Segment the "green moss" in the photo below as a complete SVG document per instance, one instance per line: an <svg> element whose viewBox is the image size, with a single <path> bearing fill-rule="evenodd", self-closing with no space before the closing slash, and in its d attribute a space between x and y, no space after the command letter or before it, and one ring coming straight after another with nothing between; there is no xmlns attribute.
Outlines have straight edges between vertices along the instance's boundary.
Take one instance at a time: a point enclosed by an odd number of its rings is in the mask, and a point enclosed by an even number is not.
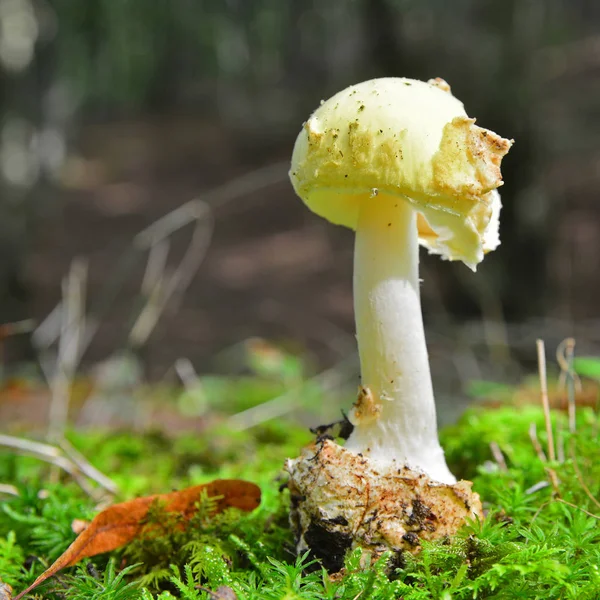
<svg viewBox="0 0 600 600"><path fill-rule="evenodd" d="M426 544L420 556L404 555L401 564L391 565L387 556L372 564L368 557L353 551L346 559L346 576L333 582L316 564L308 565L306 557L295 557L287 519L287 491L279 492L283 459L296 453L311 437L305 430L282 421L234 434L220 426L200 436L188 435L172 440L157 434L135 437L126 433L71 434L71 441L122 486L121 499L184 487L220 477L244 478L257 482L264 492L261 507L250 515L232 511L210 518L210 503L203 504L185 531L177 526L177 517L165 515L157 504L147 518L154 527L124 550L113 553L113 562L103 555L44 586L39 598L96 598L100 600L138 598L210 598L205 590L232 589L240 599L387 599L554 598L586 600L600 598L600 504L600 464L598 456L598 417L590 410L578 410L578 433L568 434L565 416L553 413L555 436L564 447L565 460L551 464L541 462L528 435L533 422L541 445L547 448L543 414L537 407L488 409L481 407L469 411L458 424L441 433L449 462L457 474L472 479L488 513L484 522L468 524L455 539ZM20 497L0 502L0 577L18 590L40 573L75 537L70 525L74 518L91 518L95 506L73 483L47 485L46 469L33 460L5 455L0 459L0 480L20 481ZM506 466L498 465L490 448L493 442L504 456ZM559 496L547 482L549 466L555 471ZM117 575L114 565L131 564L130 569Z"/></svg>

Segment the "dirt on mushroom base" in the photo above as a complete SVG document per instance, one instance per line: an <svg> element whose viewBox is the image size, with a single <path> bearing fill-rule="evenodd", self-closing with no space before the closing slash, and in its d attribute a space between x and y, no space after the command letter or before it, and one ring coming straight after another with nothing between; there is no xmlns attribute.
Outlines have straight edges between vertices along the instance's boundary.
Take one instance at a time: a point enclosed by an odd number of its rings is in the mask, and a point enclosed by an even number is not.
<svg viewBox="0 0 600 600"><path fill-rule="evenodd" d="M468 519L483 518L482 505L478 494L472 491L472 482L462 480L452 485L435 482L426 475L396 464L381 470L362 454L349 451L331 440L325 439L305 448L299 458L287 461L286 468L291 477L288 483L291 500L290 521L295 534L299 553L309 550L314 557L319 559L328 571L334 573L343 569L345 553L352 548L363 548L377 557L390 550L400 556L405 552L418 553L423 539L428 541L454 535Z"/></svg>

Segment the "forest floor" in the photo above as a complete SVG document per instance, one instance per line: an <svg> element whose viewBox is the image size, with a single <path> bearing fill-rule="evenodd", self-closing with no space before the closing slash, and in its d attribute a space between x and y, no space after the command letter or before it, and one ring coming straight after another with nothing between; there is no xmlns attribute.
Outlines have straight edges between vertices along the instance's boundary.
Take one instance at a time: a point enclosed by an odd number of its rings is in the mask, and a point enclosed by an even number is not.
<svg viewBox="0 0 600 600"><path fill-rule="evenodd" d="M323 402L322 392L309 385L301 393L305 408L292 418L270 419L246 429L239 417L279 385L272 374L207 380L192 393L169 394L163 389L162 405L188 425L188 431L161 429L160 423L144 426L68 431L69 442L117 486L110 494L91 477L85 486L65 473L61 475L37 459L6 449L0 455L0 482L6 486L0 501L0 579L20 592L66 550L89 520L108 504L225 479L246 481L259 486L263 496L259 507L246 513L231 510L215 515L198 506L198 515L184 525L165 516L157 507L144 522L150 528L122 548L82 560L42 585L31 598L119 600L133 599L288 600L396 600L498 598L596 599L600 590L600 467L597 461L599 418L594 406L598 395L578 397L576 432L570 432L566 412L554 410L550 414L555 443L550 451L544 411L529 397L536 392L529 385L518 389L480 383L480 394L488 398L469 409L457 424L442 431L442 441L450 467L458 476L472 480L484 503L485 520L467 524L456 538L424 544L419 555L385 556L374 564L358 550L347 555L343 575L332 578L307 556L296 556L288 518L289 495L285 487L284 460L295 456L312 437L299 415L311 410L313 424ZM280 362L280 375L291 367ZM118 404L124 412L133 408Z"/></svg>

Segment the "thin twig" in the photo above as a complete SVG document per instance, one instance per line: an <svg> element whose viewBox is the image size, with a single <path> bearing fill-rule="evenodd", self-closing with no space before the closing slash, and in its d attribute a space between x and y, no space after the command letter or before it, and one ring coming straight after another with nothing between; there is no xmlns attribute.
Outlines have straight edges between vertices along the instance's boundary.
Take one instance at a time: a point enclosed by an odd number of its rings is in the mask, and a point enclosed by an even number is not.
<svg viewBox="0 0 600 600"><path fill-rule="evenodd" d="M536 424L532 422L529 428L529 436L531 440L532 444L537 455L541 462L545 463L547 460L546 454L545 454L537 436L537 429Z"/></svg>
<svg viewBox="0 0 600 600"><path fill-rule="evenodd" d="M165 286L164 279L159 279L150 294L146 297L146 302L136 319L129 333L128 337L130 345L135 348L140 348L147 341L156 325L164 308Z"/></svg>
<svg viewBox="0 0 600 600"><path fill-rule="evenodd" d="M525 495L530 495L536 492L549 486L551 484L546 480L544 480L537 483L525 490Z"/></svg>
<svg viewBox="0 0 600 600"><path fill-rule="evenodd" d="M147 251L160 242L166 239L189 224L200 221L203 217L207 215L207 202L196 198L189 201L163 216L140 232L134 237L133 242L134 247L143 251Z"/></svg>
<svg viewBox="0 0 600 600"><path fill-rule="evenodd" d="M33 441L18 437L11 436L4 434L0 434L0 446L9 448L27 454L42 458L56 459L60 458L62 454L59 448L52 445Z"/></svg>
<svg viewBox="0 0 600 600"><path fill-rule="evenodd" d="M181 357L175 361L174 366L175 371L182 382L185 388L188 392L196 390L202 386L201 380L196 372L192 363L188 357Z"/></svg>
<svg viewBox="0 0 600 600"><path fill-rule="evenodd" d="M501 471L507 471L508 469L505 458L497 442L493 441L489 444L493 456L499 466Z"/></svg>
<svg viewBox="0 0 600 600"><path fill-rule="evenodd" d="M0 379L2 379L4 375L4 370L5 348L4 343L6 338L15 335L31 332L34 328L34 321L31 319L24 320L15 322L0 324Z"/></svg>
<svg viewBox="0 0 600 600"><path fill-rule="evenodd" d="M587 515L595 519L600 520L600 515L597 515L590 512L577 505L567 501L561 498L555 498L554 500L558 502L560 502L569 506L573 508L575 508L581 511Z"/></svg>
<svg viewBox="0 0 600 600"><path fill-rule="evenodd" d="M51 392L49 418L48 439L53 442L59 442L64 436L67 421L71 386L80 356L80 343L83 333L85 309L84 304L87 273L87 265L82 261L77 260L72 262L69 274L63 284L62 318L61 331L54 373L49 383Z"/></svg>
<svg viewBox="0 0 600 600"><path fill-rule="evenodd" d="M0 494L14 496L18 497L20 494L18 489L14 486L10 484L1 484L0 482Z"/></svg>
<svg viewBox="0 0 600 600"><path fill-rule="evenodd" d="M0 339L14 335L22 334L31 332L35 327L35 321L32 319L26 319L24 320L1 324L0 327Z"/></svg>
<svg viewBox="0 0 600 600"><path fill-rule="evenodd" d="M16 321L12 323L3 323L0 327L0 380L2 380L4 376L4 341L7 337L21 333L27 333L34 330L34 323L32 319L28 319L24 321Z"/></svg>
<svg viewBox="0 0 600 600"><path fill-rule="evenodd" d="M568 402L568 409L569 429L571 433L575 433L576 429L576 389L581 392L582 388L581 380L575 372L573 366L575 343L575 338L567 338L558 345L556 353L556 358L561 370L559 378L559 387L561 388L566 386Z"/></svg>
<svg viewBox="0 0 600 600"><path fill-rule="evenodd" d="M548 500L541 504L532 517L531 521L530 522L530 526L534 522L545 507L549 505L552 501L552 499Z"/></svg>
<svg viewBox="0 0 600 600"><path fill-rule="evenodd" d="M537 347L538 362L541 396L544 413L547 437L548 456L551 463L555 462L556 458L550 410L548 396L546 363L544 340L538 339L536 343ZM556 496L560 495L559 486L559 481L556 472L551 467L546 467L545 469L549 476Z"/></svg>
<svg viewBox="0 0 600 600"><path fill-rule="evenodd" d="M563 429L559 425L557 433L557 461L561 464L565 462L565 442Z"/></svg>
<svg viewBox="0 0 600 600"><path fill-rule="evenodd" d="M47 349L54 343L60 334L62 307L62 301L60 301L41 322L36 327L32 335L32 341L35 346L40 349Z"/></svg>
<svg viewBox="0 0 600 600"><path fill-rule="evenodd" d="M141 291L144 296L149 296L163 277L166 267L170 247L170 243L168 239L162 239L150 247L146 267L141 286Z"/></svg>
<svg viewBox="0 0 600 600"><path fill-rule="evenodd" d="M546 364L544 342L538 338L537 343L538 364L541 393L548 442L547 445L548 455L550 462L555 462L556 456L552 428L548 397ZM529 431L531 439L537 454L541 461L546 463L546 457L537 437L536 425L532 423ZM559 481L556 473L551 467L544 467L552 484L555 496L559 496Z"/></svg>
<svg viewBox="0 0 600 600"><path fill-rule="evenodd" d="M570 451L569 453L571 458L578 482L579 482L582 488L588 497L594 504L600 508L600 501L596 499L583 479L583 477L578 465L576 456L575 451L575 446L574 441L572 438L570 441Z"/></svg>
<svg viewBox="0 0 600 600"><path fill-rule="evenodd" d="M109 478L88 462L82 454L65 439L60 442L60 447L70 460L75 463L82 473L97 483L113 495L118 493L119 489L116 483Z"/></svg>
<svg viewBox="0 0 600 600"><path fill-rule="evenodd" d="M550 461L554 462L556 458L551 420L547 384L547 377L544 340L538 339L536 343L537 347L539 377L540 381L541 397L544 413L547 437L548 455Z"/></svg>
<svg viewBox="0 0 600 600"><path fill-rule="evenodd" d="M279 396L231 416L228 421L228 426L237 431L242 431L251 428L264 422L287 414L296 409L299 403L298 397L305 385L316 384L321 386L323 392L329 386L333 376L339 378L340 374L348 370L354 373L354 369L357 359L357 355L353 354L333 367L324 371L300 385L289 390Z"/></svg>
<svg viewBox="0 0 600 600"><path fill-rule="evenodd" d="M199 220L198 210L204 210L203 205L207 205L213 211L221 209L241 197L250 195L287 180L289 167L288 162L280 161L255 170L233 179L202 194L201 202L195 199L181 206L159 219L134 237L133 249L129 247L118 261L107 283L95 301L87 318L86 329L80 345L80 358L85 353L98 330L104 316L113 304L121 288L145 252L149 251L155 245L186 225ZM62 300L35 330L32 336L32 341L42 354L40 361L46 375L49 371L48 362L44 352L60 337L62 305ZM235 212L242 212L253 205L247 201L241 204L237 202Z"/></svg>
<svg viewBox="0 0 600 600"><path fill-rule="evenodd" d="M190 284L205 256L209 246L214 225L210 207L204 202L198 200L193 204L189 203L185 205L189 210L185 213L196 220L196 225L189 245L180 263L174 271L168 276L162 273L156 275L156 282L148 297L148 301L142 310L133 326L129 335L130 342L133 346L138 347L144 344L150 335L168 304L178 303ZM172 225L167 218L162 230L151 227L137 235L133 243L142 246L147 243L154 244L159 243L164 239L160 234L165 230L170 231ZM180 225L182 220L179 216L175 221Z"/></svg>
<svg viewBox="0 0 600 600"><path fill-rule="evenodd" d="M557 474L555 470L549 467L545 467L545 471L546 471L550 479L553 489L553 495L558 498L560 495L559 480Z"/></svg>
<svg viewBox="0 0 600 600"><path fill-rule="evenodd" d="M23 455L28 455L48 463L63 470L73 478L86 494L97 500L95 491L82 475L77 465L62 455L60 449L54 446L11 436L0 434L0 446L9 448Z"/></svg>

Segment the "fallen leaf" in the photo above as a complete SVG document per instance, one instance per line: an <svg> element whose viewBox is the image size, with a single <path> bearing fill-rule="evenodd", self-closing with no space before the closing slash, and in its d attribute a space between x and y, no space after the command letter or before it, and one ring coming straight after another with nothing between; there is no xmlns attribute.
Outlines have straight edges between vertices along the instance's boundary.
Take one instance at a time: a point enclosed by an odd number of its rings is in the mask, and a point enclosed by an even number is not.
<svg viewBox="0 0 600 600"><path fill-rule="evenodd" d="M144 519L153 503L157 501L164 503L166 512L177 512L187 520L197 511L196 504L203 492L210 498L214 499L215 506L214 513L218 513L230 508L236 508L248 512L253 510L260 504L260 488L253 483L240 480L216 480L208 484L196 486L172 493L143 497L111 506L99 513L61 556L25 590L18 594L13 600L20 600L26 594L64 568L72 566L82 559L113 550L133 540L144 527Z"/></svg>

